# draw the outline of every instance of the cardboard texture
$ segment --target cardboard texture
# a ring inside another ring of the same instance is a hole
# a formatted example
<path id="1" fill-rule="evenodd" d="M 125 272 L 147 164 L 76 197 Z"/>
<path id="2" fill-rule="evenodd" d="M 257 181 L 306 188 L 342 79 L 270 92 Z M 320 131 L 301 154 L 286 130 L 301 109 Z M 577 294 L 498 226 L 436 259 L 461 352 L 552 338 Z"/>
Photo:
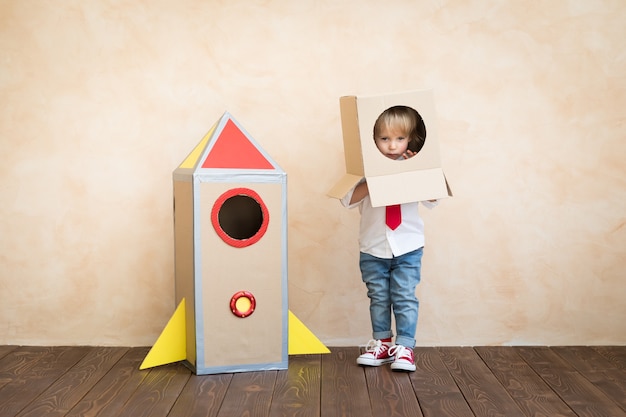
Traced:
<path id="1" fill-rule="evenodd" d="M 287 215 L 286 174 L 256 143 L 229 114 L 225 113 L 173 173 L 175 266 L 175 297 L 179 306 L 141 365 L 140 370 L 183 360 L 197 375 L 265 370 L 287 369 L 288 354 L 325 353 L 330 352 L 288 309 L 287 284 Z M 221 343 L 216 350 L 215 338 Z"/>
<path id="2" fill-rule="evenodd" d="M 189 155 L 173 173 L 174 192 L 175 278 L 176 302 L 185 299 L 186 364 L 198 375 L 228 372 L 239 372 L 287 368 L 288 356 L 287 241 L 287 200 L 286 173 L 273 161 L 229 114 L 225 113 Z M 254 295 L 255 308 L 246 318 L 235 315 L 231 308 L 231 302 L 240 291 Z"/>
<path id="3" fill-rule="evenodd" d="M 452 195 L 441 165 L 436 117 L 432 90 L 421 90 L 374 96 L 346 96 L 340 98 L 340 107 L 345 158 L 346 173 L 327 194 L 331 197 L 340 199 L 364 177 L 367 179 L 372 205 L 376 207 L 410 202 L 444 198 Z M 417 110 L 422 117 L 426 127 L 426 138 L 423 148 L 413 157 L 407 160 L 391 160 L 380 153 L 373 140 L 373 127 L 376 120 L 383 111 L 395 105 L 405 105 Z"/>

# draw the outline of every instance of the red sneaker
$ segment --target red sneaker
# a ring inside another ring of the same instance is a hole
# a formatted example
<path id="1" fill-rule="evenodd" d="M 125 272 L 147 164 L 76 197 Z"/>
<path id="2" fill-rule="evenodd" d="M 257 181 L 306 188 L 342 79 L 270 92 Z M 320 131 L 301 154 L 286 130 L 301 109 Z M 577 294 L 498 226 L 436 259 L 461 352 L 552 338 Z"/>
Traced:
<path id="1" fill-rule="evenodd" d="M 416 370 L 414 359 L 413 350 L 409 348 L 405 347 L 401 345 L 395 345 L 389 349 L 388 354 L 394 356 L 393 362 L 390 366 L 392 370 L 397 371 L 408 371 L 412 372 Z"/>
<path id="2" fill-rule="evenodd" d="M 386 363 L 392 362 L 395 359 L 389 354 L 390 348 L 389 344 L 385 343 L 380 340 L 370 340 L 366 346 L 366 352 L 360 355 L 357 359 L 357 364 L 365 366 L 380 366 Z"/>

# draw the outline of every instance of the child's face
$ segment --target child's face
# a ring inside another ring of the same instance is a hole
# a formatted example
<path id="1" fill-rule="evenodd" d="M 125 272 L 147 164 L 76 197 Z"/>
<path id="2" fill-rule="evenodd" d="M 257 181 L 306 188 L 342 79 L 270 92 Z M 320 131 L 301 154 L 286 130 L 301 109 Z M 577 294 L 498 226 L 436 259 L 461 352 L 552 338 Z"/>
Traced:
<path id="1" fill-rule="evenodd" d="M 406 158 L 405 152 L 407 151 L 409 140 L 408 134 L 400 129 L 392 127 L 383 127 L 380 131 L 379 135 L 374 139 L 377 147 L 382 154 L 391 159 L 395 160 L 400 159 L 404 156 Z"/>

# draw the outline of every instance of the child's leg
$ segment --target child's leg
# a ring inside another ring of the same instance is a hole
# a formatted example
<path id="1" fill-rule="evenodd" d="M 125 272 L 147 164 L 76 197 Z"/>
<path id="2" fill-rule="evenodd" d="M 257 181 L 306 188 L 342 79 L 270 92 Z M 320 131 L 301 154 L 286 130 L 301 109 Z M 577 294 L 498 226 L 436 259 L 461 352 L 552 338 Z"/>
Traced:
<path id="1" fill-rule="evenodd" d="M 389 273 L 390 264 L 392 260 L 378 258 L 368 254 L 360 253 L 360 267 L 362 275 L 362 279 L 368 290 L 367 294 L 370 300 L 370 315 L 373 333 L 373 339 L 379 340 L 394 337 L 391 328 L 391 305 Z"/>
<path id="2" fill-rule="evenodd" d="M 390 288 L 391 298 L 396 324 L 397 337 L 395 343 L 411 349 L 415 346 L 415 335 L 418 317 L 419 302 L 415 294 L 416 286 L 420 283 L 421 267 L 421 261 L 423 249 L 421 248 L 417 250 L 395 258 L 392 261 L 390 281 Z"/>

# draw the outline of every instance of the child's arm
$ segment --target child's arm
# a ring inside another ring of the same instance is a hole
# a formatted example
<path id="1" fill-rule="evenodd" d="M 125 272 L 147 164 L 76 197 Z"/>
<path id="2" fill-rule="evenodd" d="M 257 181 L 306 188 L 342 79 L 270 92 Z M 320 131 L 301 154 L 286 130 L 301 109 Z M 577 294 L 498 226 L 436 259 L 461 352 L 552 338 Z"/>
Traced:
<path id="1" fill-rule="evenodd" d="M 355 188 L 349 203 L 351 205 L 356 203 L 362 200 L 369 194 L 369 190 L 366 181 L 359 183 Z"/>

